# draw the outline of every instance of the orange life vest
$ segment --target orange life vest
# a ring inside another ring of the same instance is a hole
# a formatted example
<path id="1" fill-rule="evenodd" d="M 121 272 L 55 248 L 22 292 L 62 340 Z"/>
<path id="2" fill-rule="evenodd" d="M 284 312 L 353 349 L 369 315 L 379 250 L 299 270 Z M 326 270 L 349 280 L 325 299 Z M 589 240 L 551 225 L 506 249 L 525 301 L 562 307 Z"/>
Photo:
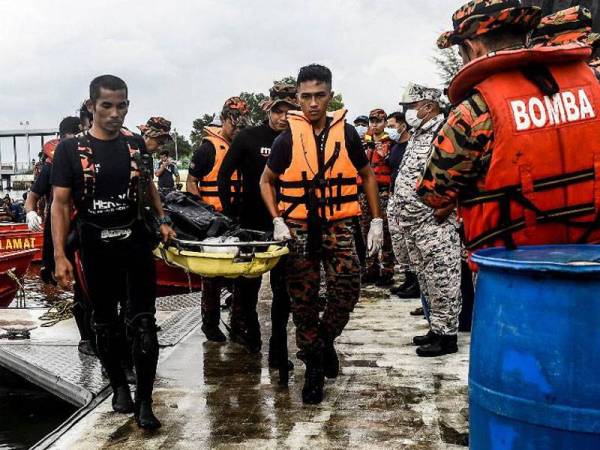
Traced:
<path id="1" fill-rule="evenodd" d="M 364 139 L 367 146 L 366 154 L 370 164 L 375 174 L 377 183 L 381 187 L 389 187 L 391 183 L 391 169 L 389 165 L 389 158 L 393 142 L 389 138 L 385 133 L 379 142 L 375 142 L 374 138 L 371 134 L 366 134 Z M 359 176 L 358 182 L 360 186 L 363 183 Z"/>
<path id="2" fill-rule="evenodd" d="M 325 149 L 318 149 L 312 124 L 301 112 L 289 111 L 288 116 L 292 138 L 292 157 L 290 166 L 280 177 L 280 209 L 284 217 L 294 220 L 306 221 L 308 217 L 308 209 L 312 198 L 316 203 L 316 212 L 321 219 L 329 222 L 360 215 L 360 208 L 358 200 L 357 171 L 349 157 L 345 141 L 345 123 L 346 110 L 340 110 L 333 113 L 326 135 Z"/>
<path id="3" fill-rule="evenodd" d="M 222 137 L 222 130 L 217 127 L 204 127 L 204 140 L 211 142 L 215 149 L 215 160 L 211 171 L 199 181 L 200 195 L 202 201 L 213 206 L 215 210 L 221 212 L 223 209 L 218 192 L 218 174 L 223 161 L 230 147 L 230 143 L 226 139 Z M 231 179 L 231 185 L 232 199 L 236 198 L 240 190 L 240 186 L 237 174 L 234 172 Z"/>
<path id="4" fill-rule="evenodd" d="M 467 70 L 478 83 L 471 87 L 482 95 L 491 113 L 494 135 L 490 166 L 486 176 L 477 181 L 477 192 L 459 200 L 459 213 L 463 220 L 467 249 L 472 250 L 493 246 L 504 246 L 511 248 L 521 245 L 563 244 L 600 241 L 600 86 L 585 60 L 590 53 L 577 46 L 565 46 L 552 49 L 534 49 L 500 52 L 491 57 L 479 59 L 469 65 Z M 559 91 L 553 95 L 545 95 L 532 80 L 531 68 L 523 69 L 522 60 L 537 62 L 538 76 L 545 67 L 555 80 Z M 453 101 L 460 101 L 455 88 Z M 466 85 L 460 88 L 464 93 L 468 90 Z M 482 72 L 476 71 L 479 64 Z M 481 73 L 487 74 L 482 80 Z"/>
<path id="5" fill-rule="evenodd" d="M 83 186 L 81 198 L 74 199 L 77 210 L 88 205 L 89 202 L 93 201 L 95 190 L 96 174 L 92 148 L 87 133 L 83 133 L 77 136 L 78 146 L 77 152 L 79 156 L 83 171 Z M 138 186 L 141 174 L 138 162 L 140 155 L 140 150 L 136 146 L 133 133 L 123 127 L 120 132 L 122 138 L 126 140 L 130 156 L 130 178 L 127 196 L 129 201 L 134 204 L 137 204 L 138 198 Z"/>

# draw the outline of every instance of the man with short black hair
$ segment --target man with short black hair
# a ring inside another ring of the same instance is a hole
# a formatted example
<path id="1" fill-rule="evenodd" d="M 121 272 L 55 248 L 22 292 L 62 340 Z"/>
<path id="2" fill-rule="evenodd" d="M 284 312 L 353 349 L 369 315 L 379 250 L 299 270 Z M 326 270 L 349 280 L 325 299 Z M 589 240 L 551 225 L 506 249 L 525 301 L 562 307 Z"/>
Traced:
<path id="1" fill-rule="evenodd" d="M 262 196 L 273 219 L 275 240 L 290 240 L 287 269 L 288 289 L 291 297 L 299 356 L 306 364 L 305 383 L 302 392 L 303 403 L 318 404 L 323 400 L 324 377 L 335 378 L 339 375 L 339 361 L 334 346 L 334 339 L 341 334 L 360 296 L 360 266 L 354 239 L 360 208 L 358 201 L 357 175 L 361 176 L 373 219 L 368 236 L 368 249 L 371 256 L 381 249 L 383 238 L 383 222 L 379 208 L 377 181 L 363 150 L 361 141 L 353 126 L 346 124 L 344 109 L 328 114 L 327 109 L 333 97 L 331 71 L 323 66 L 314 64 L 300 69 L 297 80 L 297 99 L 303 112 L 288 111 L 289 130 L 282 133 L 275 141 L 261 180 Z M 319 291 L 322 263 L 325 269 L 327 286 L 327 303 L 320 319 Z"/>
<path id="2" fill-rule="evenodd" d="M 158 188 L 162 191 L 173 191 L 180 183 L 180 178 L 176 163 L 171 158 L 168 150 L 161 150 L 159 153 L 159 166 L 154 175 L 158 178 Z"/>
<path id="3" fill-rule="evenodd" d="M 109 74 L 95 78 L 91 83 L 88 107 L 93 115 L 93 123 L 89 131 L 75 138 L 62 141 L 57 147 L 51 178 L 53 189 L 52 219 L 55 260 L 55 277 L 61 287 L 68 288 L 73 281 L 73 267 L 67 256 L 67 236 L 74 224 L 89 301 L 92 305 L 97 353 L 107 373 L 113 392 L 112 406 L 117 413 L 133 413 L 138 426 L 145 429 L 155 429 L 161 426 L 152 409 L 152 393 L 159 351 L 155 316 L 156 278 L 152 243 L 156 236 L 149 226 L 156 219 L 146 216 L 147 206 L 151 206 L 157 217 L 161 237 L 165 241 L 176 236 L 163 212 L 158 192 L 152 181 L 152 163 L 141 137 L 122 128 L 129 105 L 127 84 L 119 78 Z M 118 302 L 127 297 L 126 309 L 128 332 L 133 341 L 133 356 L 137 377 L 135 403 L 133 402 L 120 356 L 125 343 L 124 337 L 119 335 Z M 71 222 L 72 205 L 76 210 L 75 220 Z"/>

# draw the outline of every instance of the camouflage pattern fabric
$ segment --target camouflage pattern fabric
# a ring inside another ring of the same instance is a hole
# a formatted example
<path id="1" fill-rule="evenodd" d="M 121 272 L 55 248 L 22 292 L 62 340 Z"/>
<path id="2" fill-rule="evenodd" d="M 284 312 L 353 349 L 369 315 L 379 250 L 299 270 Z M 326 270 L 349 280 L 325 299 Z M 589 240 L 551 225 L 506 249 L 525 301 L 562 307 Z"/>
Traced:
<path id="1" fill-rule="evenodd" d="M 541 8 L 532 6 L 524 7 L 520 0 L 473 0 L 459 8 L 452 17 L 454 30 L 442 34 L 439 38 L 437 44 L 441 49 L 457 45 L 465 39 L 485 34 L 507 25 L 522 27 L 524 31 L 531 30 L 537 26 L 541 18 Z"/>
<path id="2" fill-rule="evenodd" d="M 551 15 L 544 17 L 532 35 L 531 42 L 534 47 L 541 46 L 556 46 L 576 42 L 580 42 L 586 45 L 593 46 L 597 45 L 600 35 L 592 32 L 593 21 L 591 12 L 585 7 L 576 6 L 559 11 Z"/>
<path id="3" fill-rule="evenodd" d="M 353 219 L 345 219 L 330 224 L 323 228 L 322 237 L 322 255 L 310 255 L 307 248 L 307 234 L 304 227 L 292 222 L 288 223 L 293 238 L 289 245 L 290 253 L 288 257 L 287 272 L 288 288 L 291 299 L 293 319 L 296 326 L 296 341 L 301 354 L 307 356 L 318 354 L 323 350 L 325 336 L 336 338 L 341 334 L 349 319 L 350 315 L 359 299 L 360 291 L 360 266 L 354 240 L 354 231 Z M 319 289 L 321 278 L 320 266 L 322 262 L 324 267 L 327 288 L 325 309 L 319 319 Z"/>
<path id="4" fill-rule="evenodd" d="M 482 96 L 476 93 L 453 109 L 443 127 L 433 142 L 430 159 L 418 184 L 417 193 L 425 203 L 435 208 L 442 208 L 456 202 L 459 190 L 467 191 L 471 187 L 475 185 L 477 179 L 482 178 L 488 169 L 491 158 L 491 149 L 493 145 L 493 126 L 490 112 Z"/>
<path id="5" fill-rule="evenodd" d="M 399 105 L 407 105 L 425 100 L 429 100 L 437 102 L 439 101 L 442 95 L 442 91 L 438 89 L 432 88 L 426 86 L 411 82 L 409 82 L 404 91 L 402 99 Z"/>
<path id="6" fill-rule="evenodd" d="M 381 120 L 385 120 L 387 119 L 387 115 L 385 111 L 384 110 L 380 108 L 376 108 L 369 113 L 369 119 L 375 119 L 379 121 Z"/>
<path id="7" fill-rule="evenodd" d="M 380 276 L 385 278 L 394 276 L 395 259 L 390 232 L 388 225 L 387 209 L 390 196 L 389 189 L 379 190 L 380 209 L 382 213 L 384 232 L 384 237 L 383 246 L 380 254 L 366 258 L 365 265 L 362 269 L 363 275 L 371 275 Z M 368 204 L 367 197 L 364 193 L 359 193 L 359 201 L 361 208 L 360 224 L 364 242 L 367 242 L 367 237 L 371 223 L 372 218 L 370 208 Z"/>
<path id="8" fill-rule="evenodd" d="M 262 101 L 259 106 L 265 111 L 270 111 L 272 108 L 281 103 L 286 103 L 294 109 L 299 109 L 296 99 L 297 90 L 295 85 L 284 83 L 275 83 L 269 92 L 269 99 Z"/>
<path id="9" fill-rule="evenodd" d="M 421 202 L 416 193 L 415 188 L 418 180 L 422 174 L 425 167 L 431 151 L 431 144 L 436 134 L 444 120 L 444 116 L 440 114 L 426 123 L 414 132 L 408 142 L 402 162 L 400 166 L 394 189 L 394 196 L 401 212 L 399 219 L 401 226 L 416 224 L 426 220 L 433 214 L 432 210 Z"/>
<path id="10" fill-rule="evenodd" d="M 458 333 L 458 320 L 462 305 L 461 290 L 461 245 L 455 215 L 450 216 L 443 224 L 438 224 L 431 214 L 425 221 L 412 225 L 403 225 L 403 233 L 405 237 L 411 268 L 417 276 L 429 315 L 429 319 L 431 331 L 437 334 L 452 335 Z"/>
<path id="11" fill-rule="evenodd" d="M 235 96 L 230 98 L 226 100 L 223 106 L 221 114 L 223 118 L 229 118 L 238 119 L 244 117 L 248 117 L 250 113 L 250 109 L 245 101 L 239 97 Z"/>
<path id="12" fill-rule="evenodd" d="M 396 196 L 395 197 L 392 192 L 389 199 L 386 213 L 392 247 L 397 266 L 398 266 L 401 273 L 410 270 L 410 262 L 406 245 L 406 240 L 400 222 L 400 209 L 401 207 Z"/>
<path id="13" fill-rule="evenodd" d="M 163 117 L 151 117 L 146 124 L 137 126 L 143 136 L 150 138 L 155 138 L 164 137 L 168 139 L 172 139 L 170 134 L 171 126 L 171 122 Z"/>

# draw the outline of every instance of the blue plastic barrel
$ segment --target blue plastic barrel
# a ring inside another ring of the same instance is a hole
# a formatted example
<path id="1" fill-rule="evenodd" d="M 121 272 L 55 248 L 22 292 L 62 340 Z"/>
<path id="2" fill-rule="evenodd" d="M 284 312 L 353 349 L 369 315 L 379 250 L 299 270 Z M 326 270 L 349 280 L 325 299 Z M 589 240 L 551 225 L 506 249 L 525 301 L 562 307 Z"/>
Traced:
<path id="1" fill-rule="evenodd" d="M 470 449 L 478 450 L 600 450 L 600 246 L 586 245 L 553 246 L 523 247 L 516 250 L 488 249 L 477 252 L 472 258 L 480 267 L 477 281 L 471 345 L 469 383 L 470 421 Z"/>

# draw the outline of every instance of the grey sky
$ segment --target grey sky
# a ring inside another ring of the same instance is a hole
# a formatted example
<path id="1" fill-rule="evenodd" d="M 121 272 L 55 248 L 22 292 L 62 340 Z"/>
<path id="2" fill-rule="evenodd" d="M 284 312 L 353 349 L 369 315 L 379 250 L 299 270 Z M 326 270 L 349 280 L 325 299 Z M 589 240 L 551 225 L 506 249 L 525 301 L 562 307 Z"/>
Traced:
<path id="1" fill-rule="evenodd" d="M 20 120 L 29 120 L 32 128 L 56 127 L 61 118 L 74 112 L 86 96 L 89 82 L 96 75 L 110 73 L 120 76 L 129 84 L 131 107 L 126 123 L 131 129 L 153 115 L 162 115 L 171 119 L 178 130 L 188 135 L 193 120 L 203 113 L 218 111 L 226 98 L 244 91 L 267 92 L 273 80 L 296 73 L 300 66 L 314 62 L 330 66 L 334 76 L 334 90 L 341 92 L 352 117 L 379 105 L 389 111 L 396 108 L 402 87 L 411 80 L 438 85 L 439 80 L 431 60 L 438 34 L 450 27 L 452 14 L 465 0 L 310 0 L 304 1 L 242 0 L 162 1 L 0 0 L 0 54 L 3 60 L 0 75 L 0 129 L 16 129 Z"/>

